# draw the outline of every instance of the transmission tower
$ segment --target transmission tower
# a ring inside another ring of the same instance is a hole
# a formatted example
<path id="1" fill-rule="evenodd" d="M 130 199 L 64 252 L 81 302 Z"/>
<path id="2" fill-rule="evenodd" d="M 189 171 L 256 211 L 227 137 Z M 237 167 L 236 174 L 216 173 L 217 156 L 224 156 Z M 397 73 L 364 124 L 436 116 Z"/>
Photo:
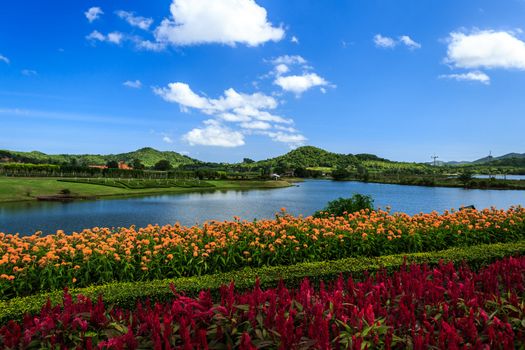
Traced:
<path id="1" fill-rule="evenodd" d="M 430 157 L 433 159 L 433 165 L 435 166 L 437 165 L 437 161 L 436 160 L 440 157 L 434 154 L 434 155 Z"/>

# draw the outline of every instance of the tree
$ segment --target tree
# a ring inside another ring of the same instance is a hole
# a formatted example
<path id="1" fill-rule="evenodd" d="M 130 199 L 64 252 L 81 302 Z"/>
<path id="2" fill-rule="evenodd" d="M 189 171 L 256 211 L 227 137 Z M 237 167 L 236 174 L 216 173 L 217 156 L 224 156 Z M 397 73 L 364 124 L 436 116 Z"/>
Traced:
<path id="1" fill-rule="evenodd" d="M 119 165 L 117 161 L 113 160 L 111 160 L 106 163 L 107 168 L 114 169 L 118 169 Z"/>
<path id="2" fill-rule="evenodd" d="M 153 169 L 155 170 L 162 171 L 167 171 L 171 169 L 172 169 L 172 167 L 171 163 L 167 160 L 160 160 L 154 165 Z"/>
<path id="3" fill-rule="evenodd" d="M 255 161 L 249 158 L 243 158 L 243 163 L 247 164 L 251 164 L 256 162 Z"/>
<path id="4" fill-rule="evenodd" d="M 333 170 L 331 174 L 333 179 L 336 180 L 343 180 L 349 178 L 351 174 L 346 168 L 338 167 L 337 169 Z"/>
<path id="5" fill-rule="evenodd" d="M 464 187 L 468 187 L 471 183 L 473 179 L 473 175 L 472 171 L 468 170 L 464 170 L 458 177 L 458 180 L 462 183 Z"/>
<path id="6" fill-rule="evenodd" d="M 357 169 L 358 177 L 363 181 L 368 182 L 369 178 L 369 174 L 367 168 L 360 164 L 357 165 Z"/>
<path id="7" fill-rule="evenodd" d="M 343 216 L 345 212 L 350 213 L 356 212 L 365 209 L 374 210 L 373 202 L 374 202 L 371 196 L 359 194 L 355 194 L 350 198 L 339 198 L 335 200 L 329 202 L 323 210 L 315 212 L 313 216 L 318 218 L 332 216 L 330 215 L 339 216 Z"/>
<path id="8" fill-rule="evenodd" d="M 130 166 L 134 169 L 139 170 L 143 170 L 145 167 L 142 163 L 140 159 L 134 158 L 130 164 Z"/>

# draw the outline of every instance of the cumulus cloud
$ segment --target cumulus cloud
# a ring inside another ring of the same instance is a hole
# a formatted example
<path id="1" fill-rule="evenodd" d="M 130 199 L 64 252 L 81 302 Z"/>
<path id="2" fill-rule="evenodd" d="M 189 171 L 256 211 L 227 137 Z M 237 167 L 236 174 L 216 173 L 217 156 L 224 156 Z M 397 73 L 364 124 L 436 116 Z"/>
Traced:
<path id="1" fill-rule="evenodd" d="M 290 40 L 292 43 L 299 44 L 299 40 L 296 36 L 292 36 Z"/>
<path id="2" fill-rule="evenodd" d="M 490 77 L 486 74 L 480 71 L 472 71 L 474 72 L 470 72 L 459 74 L 455 74 L 441 75 L 440 78 L 445 79 L 451 79 L 459 81 L 470 81 L 479 82 L 487 85 L 490 84 Z"/>
<path id="3" fill-rule="evenodd" d="M 185 111 L 195 109 L 214 118 L 206 121 L 205 126 L 196 128 L 184 135 L 183 140 L 193 145 L 202 145 L 228 147 L 236 147 L 244 144 L 244 135 L 251 134 L 259 134 L 269 136 L 273 141 L 286 143 L 290 145 L 297 145 L 299 140 L 305 140 L 304 136 L 289 125 L 293 124 L 293 120 L 271 113 L 279 104 L 275 98 L 259 92 L 248 94 L 238 92 L 232 88 L 225 90 L 222 96 L 218 98 L 210 98 L 194 92 L 189 85 L 181 82 L 171 83 L 166 87 L 153 89 L 154 93 L 169 102 L 176 103 Z M 233 129 L 225 125 L 225 123 L 233 123 L 238 130 Z M 221 136 L 221 132 L 229 136 L 227 137 Z"/>
<path id="4" fill-rule="evenodd" d="M 195 108 L 206 114 L 219 116 L 223 119 L 233 121 L 236 117 L 238 121 L 246 121 L 249 119 L 254 119 L 284 123 L 290 122 L 285 119 L 278 116 L 274 116 L 267 112 L 267 110 L 275 109 L 279 103 L 272 97 L 259 92 L 252 94 L 239 93 L 232 88 L 225 90 L 223 96 L 216 99 L 201 96 L 193 91 L 188 84 L 180 82 L 171 83 L 166 87 L 153 89 L 154 93 L 158 95 L 167 101 L 177 103 L 184 108 Z"/>
<path id="5" fill-rule="evenodd" d="M 268 21 L 266 9 L 260 6 L 253 0 L 173 0 L 170 8 L 171 18 L 163 20 L 155 31 L 156 41 L 169 43 L 178 46 L 182 46 L 212 43 L 219 43 L 233 46 L 237 43 L 245 44 L 249 46 L 257 46 L 269 41 L 279 41 L 285 36 L 284 30 L 280 27 L 275 27 Z"/>
<path id="6" fill-rule="evenodd" d="M 123 11 L 125 10 L 118 10 L 120 11 L 116 11 L 116 15 L 121 18 L 125 20 L 126 22 L 132 26 L 137 27 L 144 30 L 148 30 L 152 23 L 153 23 L 153 19 L 140 16 L 136 16 L 133 12 Z"/>
<path id="7" fill-rule="evenodd" d="M 104 42 L 108 42 L 119 45 L 123 40 L 124 36 L 122 33 L 118 32 L 112 32 L 105 35 L 96 30 L 95 30 L 85 37 L 87 38 L 86 39 L 93 42 L 96 41 Z"/>
<path id="8" fill-rule="evenodd" d="M 525 42 L 516 37 L 515 33 L 504 31 L 484 30 L 482 31 L 475 31 L 469 34 L 461 32 L 453 32 L 449 34 L 447 56 L 445 61 L 455 67 L 462 68 L 475 69 L 479 68 L 492 69 L 496 68 L 525 70 Z"/>
<path id="9" fill-rule="evenodd" d="M 10 60 L 5 56 L 1 54 L 0 55 L 0 61 L 4 62 L 8 64 L 10 63 Z"/>
<path id="10" fill-rule="evenodd" d="M 376 34 L 373 39 L 374 42 L 377 47 L 386 48 L 394 48 L 397 44 L 397 43 L 394 39 L 389 37 L 383 36 L 380 34 Z"/>
<path id="11" fill-rule="evenodd" d="M 131 88 L 140 89 L 142 86 L 142 84 L 140 80 L 134 80 L 136 81 L 128 80 L 123 83 L 124 86 Z"/>
<path id="12" fill-rule="evenodd" d="M 91 7 L 84 13 L 86 17 L 90 23 L 99 18 L 104 13 L 100 7 Z"/>
<path id="13" fill-rule="evenodd" d="M 270 61 L 274 66 L 274 71 L 265 76 L 275 76 L 274 84 L 279 86 L 282 90 L 293 93 L 298 97 L 304 92 L 314 87 L 320 87 L 322 92 L 327 92 L 322 86 L 331 86 L 330 83 L 316 73 L 311 72 L 312 68 L 302 56 L 296 55 L 284 55 L 273 59 Z M 299 74 L 287 74 L 293 69 L 297 70 L 298 69 L 303 71 Z"/>
<path id="14" fill-rule="evenodd" d="M 299 96 L 304 92 L 314 87 L 328 86 L 329 84 L 326 80 L 315 73 L 306 73 L 302 75 L 297 75 L 281 76 L 277 77 L 274 83 L 279 86 L 284 90 L 288 92 L 291 92 Z"/>
<path id="15" fill-rule="evenodd" d="M 204 127 L 198 128 L 194 128 L 183 136 L 183 140 L 187 142 L 191 145 L 216 146 L 219 147 L 236 147 L 245 145 L 244 136 L 241 132 L 233 130 L 223 125 L 219 122 L 215 120 L 207 120 Z"/>

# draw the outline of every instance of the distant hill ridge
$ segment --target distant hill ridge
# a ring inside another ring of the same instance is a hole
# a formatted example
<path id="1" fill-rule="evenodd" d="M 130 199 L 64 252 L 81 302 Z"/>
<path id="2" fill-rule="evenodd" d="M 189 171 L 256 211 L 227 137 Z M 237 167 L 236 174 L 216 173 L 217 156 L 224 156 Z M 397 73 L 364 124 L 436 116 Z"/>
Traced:
<path id="1" fill-rule="evenodd" d="M 81 164 L 98 165 L 105 164 L 109 161 L 122 161 L 129 163 L 136 159 L 140 160 L 146 167 L 151 167 L 160 160 L 167 160 L 175 167 L 183 165 L 203 164 L 204 162 L 173 151 L 160 151 L 147 146 L 135 151 L 125 153 L 104 155 L 96 154 L 66 154 L 50 155 L 38 151 L 24 152 L 0 150 L 0 161 L 7 160 L 28 163 L 51 163 L 56 164 L 69 163 L 74 159 Z M 285 154 L 276 157 L 254 162 L 251 165 L 264 165 L 287 164 L 297 167 L 328 167 L 345 166 L 358 163 L 362 161 L 370 161 L 393 162 L 372 154 L 343 154 L 331 152 L 314 146 L 304 146 L 295 149 Z M 525 153 L 511 153 L 496 157 L 485 157 L 472 162 L 448 162 L 443 164 L 452 165 L 481 164 L 490 161 L 498 165 L 503 165 L 507 163 L 518 164 L 525 162 Z"/>
<path id="2" fill-rule="evenodd" d="M 105 164 L 109 161 L 123 161 L 127 163 L 131 162 L 135 159 L 139 159 L 144 166 L 151 167 L 160 160 L 168 160 L 174 166 L 200 163 L 200 161 L 173 151 L 159 151 L 149 147 L 145 147 L 131 152 L 116 154 L 101 155 L 97 154 L 66 154 L 50 155 L 38 151 L 24 152 L 0 150 L 0 159 L 9 159 L 16 161 L 30 163 L 69 163 L 74 159 L 81 164 L 98 165 Z"/>

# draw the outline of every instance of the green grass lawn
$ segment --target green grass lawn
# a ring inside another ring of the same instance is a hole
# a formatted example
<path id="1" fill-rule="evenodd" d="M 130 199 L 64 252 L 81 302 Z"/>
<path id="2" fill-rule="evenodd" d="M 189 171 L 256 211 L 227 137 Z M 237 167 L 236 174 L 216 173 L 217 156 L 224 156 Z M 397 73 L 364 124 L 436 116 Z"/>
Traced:
<path id="1" fill-rule="evenodd" d="M 57 178 L 30 178 L 8 177 L 0 177 L 0 202 L 21 201 L 36 200 L 36 196 L 53 195 L 64 189 L 69 189 L 73 194 L 81 196 L 121 196 L 141 194 L 168 193 L 186 192 L 195 190 L 214 189 L 241 189 L 264 188 L 275 188 L 286 187 L 290 185 L 287 181 L 242 181 L 224 180 L 206 181 L 214 186 L 205 188 L 199 187 L 187 187 L 147 188 L 135 189 L 123 188 L 94 184 L 57 181 Z"/>

